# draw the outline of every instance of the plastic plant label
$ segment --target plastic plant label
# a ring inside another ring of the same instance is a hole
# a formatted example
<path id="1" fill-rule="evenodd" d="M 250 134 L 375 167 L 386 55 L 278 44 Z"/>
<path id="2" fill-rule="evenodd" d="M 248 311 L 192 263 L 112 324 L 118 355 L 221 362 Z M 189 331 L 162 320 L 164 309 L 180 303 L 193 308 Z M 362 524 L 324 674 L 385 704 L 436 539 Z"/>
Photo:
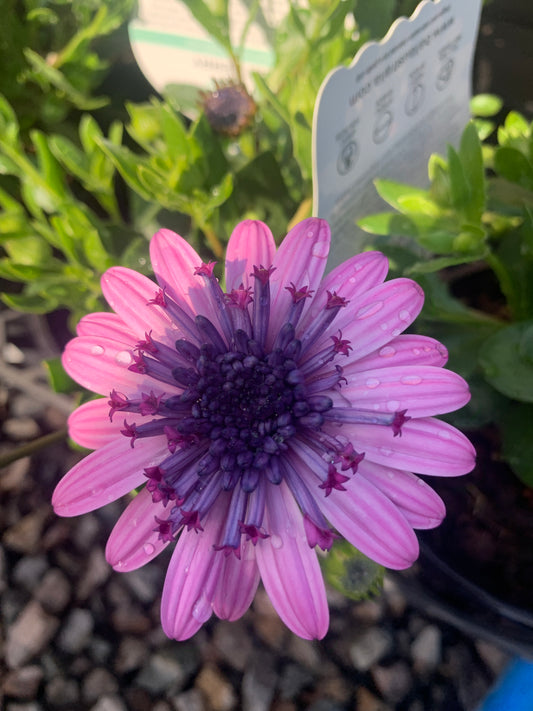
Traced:
<path id="1" fill-rule="evenodd" d="M 210 90 L 214 88 L 213 80 L 224 82 L 238 79 L 234 65 L 226 49 L 209 35 L 184 3 L 173 0 L 138 0 L 138 17 L 129 24 L 129 35 L 134 55 L 141 70 L 154 88 L 161 92 L 169 83 Z M 249 9 L 245 0 L 230 0 L 229 8 L 231 43 L 237 50 L 241 61 L 242 79 L 249 87 L 253 86 L 251 76 L 253 72 L 265 73 L 274 64 L 274 55 L 271 42 L 273 29 L 287 13 L 289 8 L 289 0 L 261 0 L 254 21 L 248 26 Z M 244 43 L 241 48 L 243 32 L 245 32 Z"/>
<path id="2" fill-rule="evenodd" d="M 445 153 L 447 144 L 456 144 L 469 118 L 469 101 L 471 97 L 471 70 L 480 17 L 482 0 L 424 0 L 409 19 L 399 18 L 380 43 L 371 42 L 360 49 L 349 67 L 339 67 L 328 75 L 321 87 L 315 107 L 313 129 L 314 214 L 329 220 L 334 237 L 329 264 L 333 267 L 360 249 L 364 233 L 355 224 L 358 218 L 385 209 L 372 182 L 379 177 L 422 186 L 428 183 L 427 164 L 431 153 Z"/>

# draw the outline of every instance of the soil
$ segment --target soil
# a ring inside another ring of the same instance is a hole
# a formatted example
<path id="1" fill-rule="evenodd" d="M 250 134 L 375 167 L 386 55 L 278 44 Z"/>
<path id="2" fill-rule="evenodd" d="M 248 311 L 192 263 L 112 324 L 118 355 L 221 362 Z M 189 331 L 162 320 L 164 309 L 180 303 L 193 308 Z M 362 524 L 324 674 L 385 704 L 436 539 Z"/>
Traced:
<path id="1" fill-rule="evenodd" d="M 448 514 L 440 528 L 424 533 L 421 537 L 433 551 L 455 570 L 493 595 L 513 605 L 533 611 L 533 547 L 530 543 L 533 539 L 533 491 L 523 485 L 504 462 L 498 460 L 499 445 L 496 432 L 492 429 L 469 434 L 478 454 L 478 462 L 475 470 L 465 478 L 432 478 L 431 485 L 444 499 Z"/>

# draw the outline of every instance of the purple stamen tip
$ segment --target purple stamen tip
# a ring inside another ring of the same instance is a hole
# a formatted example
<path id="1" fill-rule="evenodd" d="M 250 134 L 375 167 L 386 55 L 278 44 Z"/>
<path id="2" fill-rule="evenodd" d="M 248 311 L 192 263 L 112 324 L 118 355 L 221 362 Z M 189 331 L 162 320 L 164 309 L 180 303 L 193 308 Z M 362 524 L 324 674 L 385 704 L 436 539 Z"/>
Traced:
<path id="1" fill-rule="evenodd" d="M 156 291 L 154 299 L 149 300 L 147 303 L 152 305 L 156 305 L 166 309 L 167 304 L 165 292 L 164 288 L 163 288 Z"/>
<path id="2" fill-rule="evenodd" d="M 327 297 L 326 310 L 343 307 L 349 303 L 349 300 L 347 300 L 343 297 L 334 292 L 327 291 Z"/>
<path id="3" fill-rule="evenodd" d="M 120 430 L 122 435 L 132 438 L 130 444 L 133 449 L 134 443 L 137 437 L 137 429 L 135 423 L 129 424 L 124 419 L 124 429 Z"/>
<path id="4" fill-rule="evenodd" d="M 293 299 L 293 303 L 297 303 L 302 300 L 306 298 L 311 298 L 314 291 L 308 288 L 308 286 L 304 286 L 299 289 L 291 282 L 290 286 L 285 287 L 290 293 Z"/>
<path id="5" fill-rule="evenodd" d="M 253 270 L 254 270 L 251 276 L 253 276 L 261 282 L 261 284 L 265 285 L 268 283 L 270 276 L 276 268 L 272 266 L 266 268 L 262 265 L 258 267 L 254 265 Z"/>
<path id="6" fill-rule="evenodd" d="M 392 424 L 393 432 L 393 437 L 401 436 L 402 432 L 402 428 L 405 423 L 412 418 L 405 414 L 407 410 L 396 411 Z"/>
<path id="7" fill-rule="evenodd" d="M 195 268 L 194 274 L 196 275 L 205 276 L 209 278 L 213 277 L 213 272 L 216 261 L 211 261 L 207 263 L 202 263 L 200 266 Z"/>

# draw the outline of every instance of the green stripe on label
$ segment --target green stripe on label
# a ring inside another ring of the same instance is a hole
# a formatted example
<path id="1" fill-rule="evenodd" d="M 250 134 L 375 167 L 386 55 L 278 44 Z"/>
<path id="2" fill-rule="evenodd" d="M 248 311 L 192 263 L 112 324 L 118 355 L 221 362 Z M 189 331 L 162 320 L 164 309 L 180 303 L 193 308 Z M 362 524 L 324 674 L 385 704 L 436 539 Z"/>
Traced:
<path id="1" fill-rule="evenodd" d="M 170 47 L 205 55 L 228 58 L 228 54 L 221 46 L 211 39 L 194 38 L 141 27 L 130 24 L 129 33 L 131 42 L 142 42 Z M 242 55 L 242 61 L 269 68 L 274 65 L 275 56 L 272 50 L 263 50 L 248 48 L 244 48 Z"/>

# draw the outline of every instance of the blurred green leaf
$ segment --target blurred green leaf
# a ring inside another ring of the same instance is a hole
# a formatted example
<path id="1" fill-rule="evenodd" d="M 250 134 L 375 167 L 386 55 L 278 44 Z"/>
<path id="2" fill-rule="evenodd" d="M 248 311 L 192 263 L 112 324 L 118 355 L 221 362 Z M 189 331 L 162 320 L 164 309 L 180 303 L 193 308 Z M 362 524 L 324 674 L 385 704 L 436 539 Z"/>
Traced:
<path id="1" fill-rule="evenodd" d="M 511 325 L 504 328 L 487 340 L 480 354 L 480 363 L 487 379 L 499 392 L 512 398 L 524 402 L 533 402 L 533 321 L 528 321 Z"/>
<path id="2" fill-rule="evenodd" d="M 505 411 L 505 416 L 501 418 L 502 438 L 502 454 L 513 470 L 526 486 L 533 486 L 533 404 L 514 403 L 508 405 Z"/>
<path id="3" fill-rule="evenodd" d="M 44 361 L 44 365 L 47 371 L 49 381 L 53 391 L 57 393 L 70 394 L 70 393 L 79 391 L 80 387 L 66 372 L 63 367 L 61 362 L 61 358 L 57 357 L 57 358 L 48 359 Z"/>
<path id="4" fill-rule="evenodd" d="M 503 108 L 503 100 L 498 96 L 491 94 L 479 94 L 472 97 L 470 101 L 470 110 L 472 115 L 486 118 L 494 116 Z"/>

